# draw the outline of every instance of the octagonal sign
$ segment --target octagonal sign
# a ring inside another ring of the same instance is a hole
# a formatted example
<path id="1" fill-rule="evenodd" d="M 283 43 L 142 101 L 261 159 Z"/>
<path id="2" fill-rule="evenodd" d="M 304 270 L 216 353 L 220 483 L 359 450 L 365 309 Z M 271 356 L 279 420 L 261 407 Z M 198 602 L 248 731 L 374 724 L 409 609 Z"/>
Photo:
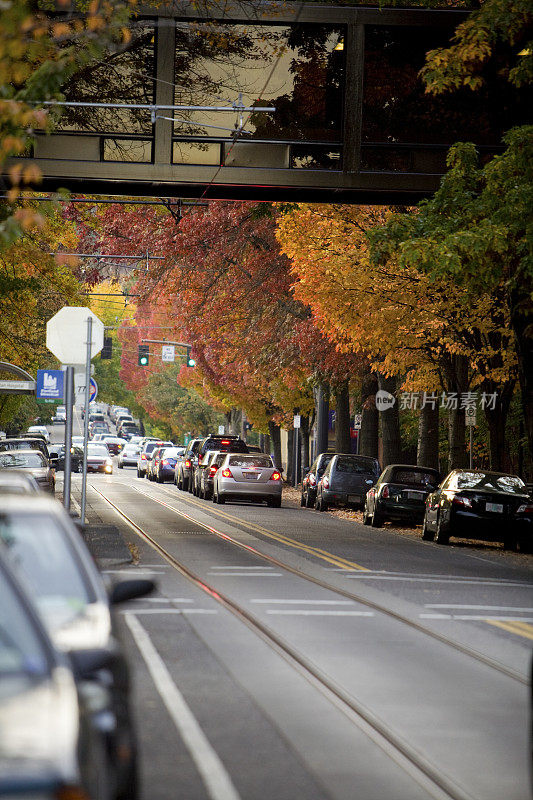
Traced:
<path id="1" fill-rule="evenodd" d="M 89 309 L 84 307 L 63 307 L 47 322 L 46 347 L 64 364 L 85 364 L 87 352 L 87 318 L 92 317 L 91 358 L 102 350 L 104 335 L 104 326 L 100 319 Z"/>

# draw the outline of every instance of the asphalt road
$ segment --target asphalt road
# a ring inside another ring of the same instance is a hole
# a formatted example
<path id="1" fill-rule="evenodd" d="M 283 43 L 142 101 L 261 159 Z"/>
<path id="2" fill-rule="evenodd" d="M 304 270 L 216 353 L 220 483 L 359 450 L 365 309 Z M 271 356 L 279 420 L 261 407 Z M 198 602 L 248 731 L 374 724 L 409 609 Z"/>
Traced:
<path id="1" fill-rule="evenodd" d="M 529 676 L 533 622 L 531 558 L 479 544 L 445 547 L 286 504 L 280 509 L 234 503 L 220 507 L 183 493 L 171 485 L 161 486 L 136 477 L 135 469 L 116 470 L 112 476 L 89 475 L 88 508 L 93 520 L 118 525 L 135 557 L 134 563 L 113 568 L 113 573 L 154 574 L 158 592 L 120 610 L 118 623 L 132 665 L 143 777 L 142 799 L 230 800 L 302 799 L 412 800 L 447 797 L 487 800 L 523 800 L 529 796 Z M 72 478 L 77 492 L 81 477 Z"/>

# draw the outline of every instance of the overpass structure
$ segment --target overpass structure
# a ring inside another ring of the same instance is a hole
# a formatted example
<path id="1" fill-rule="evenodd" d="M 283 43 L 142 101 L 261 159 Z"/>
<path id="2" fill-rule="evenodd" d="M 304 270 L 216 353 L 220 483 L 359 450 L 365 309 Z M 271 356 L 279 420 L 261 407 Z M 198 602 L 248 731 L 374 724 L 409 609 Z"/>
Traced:
<path id="1" fill-rule="evenodd" d="M 496 76 L 487 91 L 454 93 L 453 97 L 433 99 L 426 95 L 418 74 L 428 50 L 446 44 L 466 12 L 455 10 L 395 9 L 296 3 L 251 3 L 224 6 L 224 15 L 191 13 L 192 3 L 166 10 L 145 8 L 133 26 L 131 45 L 74 77 L 65 89 L 66 104 L 56 133 L 38 136 L 33 151 L 27 154 L 42 170 L 44 191 L 65 187 L 75 192 L 111 195 L 388 203 L 412 203 L 434 192 L 445 169 L 446 151 L 453 142 L 466 139 L 477 142 L 482 154 L 493 154 L 499 148 L 502 131 L 523 120 L 525 100 Z M 215 107 L 230 107 L 240 95 L 244 106 L 276 109 L 248 113 L 241 128 L 237 110 L 215 111 Z"/>

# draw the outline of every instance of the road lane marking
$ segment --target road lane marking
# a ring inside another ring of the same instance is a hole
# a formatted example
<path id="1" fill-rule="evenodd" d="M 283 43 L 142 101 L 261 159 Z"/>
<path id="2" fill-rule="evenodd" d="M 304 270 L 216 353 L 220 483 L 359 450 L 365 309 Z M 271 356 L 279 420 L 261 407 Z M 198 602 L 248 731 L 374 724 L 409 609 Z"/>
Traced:
<path id="1" fill-rule="evenodd" d="M 452 620 L 489 621 L 487 614 L 480 615 L 454 614 L 440 614 L 436 613 L 434 614 L 424 613 L 419 615 L 419 619 L 447 619 Z M 499 617 L 490 617 L 490 619 L 509 622 L 533 622 L 533 618 L 517 618 L 513 616 L 503 616 Z"/>
<path id="2" fill-rule="evenodd" d="M 288 537 L 239 518 L 229 514 L 216 507 L 208 510 L 213 514 L 217 515 L 235 525 L 236 524 L 249 529 L 287 546 L 307 553 L 319 559 L 338 567 L 342 570 L 349 569 L 366 572 L 368 568 L 328 552 L 322 549 L 300 543 Z M 128 484 L 130 488 L 177 513 L 197 524 L 219 535 L 224 535 L 209 526 L 194 519 L 185 512 L 171 506 L 158 498 L 143 491 L 139 488 Z M 207 508 L 201 503 L 187 497 L 187 502 L 199 509 L 207 513 Z M 173 499 L 184 501 L 184 498 L 173 496 Z M 162 487 L 157 487 L 163 491 L 167 494 L 169 493 Z"/>
<path id="3" fill-rule="evenodd" d="M 260 566 L 248 566 L 236 565 L 216 566 L 216 565 L 211 567 L 211 569 L 216 570 L 227 570 L 231 569 L 246 570 L 272 570 L 272 567 Z"/>
<path id="4" fill-rule="evenodd" d="M 503 629 L 509 632 L 527 639 L 533 640 L 533 626 L 524 620 L 504 622 L 498 619 L 491 618 L 484 620 L 489 624 Z"/>
<path id="5" fill-rule="evenodd" d="M 259 604 L 291 604 L 336 605 L 355 605 L 355 601 L 349 600 L 320 600 L 298 599 L 276 599 L 261 598 L 257 599 L 251 599 L 249 602 Z"/>
<path id="6" fill-rule="evenodd" d="M 136 608 L 135 611 L 131 611 L 125 610 L 119 613 L 126 616 L 128 613 L 135 614 L 157 615 L 160 614 L 176 614 L 180 615 L 203 614 L 217 614 L 219 611 L 212 609 L 194 609 L 189 608 L 179 609 L 170 607 L 166 608 L 154 608 L 140 609 Z"/>
<path id="7" fill-rule="evenodd" d="M 163 603 L 191 603 L 196 602 L 190 598 L 133 598 L 133 602 Z"/>
<path id="8" fill-rule="evenodd" d="M 453 609 L 476 610 L 499 611 L 497 612 L 506 611 L 512 611 L 516 613 L 533 613 L 533 608 L 529 607 L 525 608 L 506 606 L 476 605 L 450 604 L 425 604 L 424 608 L 432 608 Z"/>
<path id="9" fill-rule="evenodd" d="M 213 576 L 231 576 L 235 577 L 258 578 L 282 577 L 282 573 L 260 573 L 238 572 L 209 572 L 208 575 Z"/>
<path id="10" fill-rule="evenodd" d="M 351 578 L 359 580 L 380 580 L 412 582 L 443 583 L 488 586 L 503 586 L 524 587 L 531 588 L 531 584 L 518 582 L 499 580 L 488 580 L 472 578 L 448 578 L 444 576 L 440 576 L 433 578 L 427 577 L 402 577 L 394 575 L 379 575 L 363 573 L 346 574 L 346 578 Z"/>
<path id="11" fill-rule="evenodd" d="M 234 786 L 230 777 L 218 755 L 214 750 L 172 678 L 163 660 L 154 646 L 147 632 L 131 611 L 125 618 L 132 635 L 151 675 L 158 692 L 186 747 L 202 779 L 211 800 L 240 800 L 240 796 Z"/>
<path id="12" fill-rule="evenodd" d="M 374 612 L 359 611 L 337 610 L 300 609 L 268 609 L 265 613 L 269 615 L 300 616 L 339 616 L 362 617 L 374 617 Z"/>

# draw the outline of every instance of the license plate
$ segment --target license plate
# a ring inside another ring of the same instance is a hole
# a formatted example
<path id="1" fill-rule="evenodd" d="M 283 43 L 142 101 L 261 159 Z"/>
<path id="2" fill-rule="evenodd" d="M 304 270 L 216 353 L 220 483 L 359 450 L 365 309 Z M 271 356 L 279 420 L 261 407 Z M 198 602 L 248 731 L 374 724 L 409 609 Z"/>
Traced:
<path id="1" fill-rule="evenodd" d="M 423 492 L 413 491 L 407 491 L 407 499 L 414 500 L 422 500 L 425 496 Z"/>
<path id="2" fill-rule="evenodd" d="M 357 495 L 348 495 L 348 503 L 360 503 L 363 501 L 362 500 L 361 496 Z"/>
<path id="3" fill-rule="evenodd" d="M 247 472 L 243 472 L 243 477 L 248 480 L 255 480 L 259 477 L 259 473 Z"/>
<path id="4" fill-rule="evenodd" d="M 499 513 L 503 513 L 504 508 L 502 504 L 491 503 L 487 502 L 486 505 L 486 511 L 491 512 Z"/>

